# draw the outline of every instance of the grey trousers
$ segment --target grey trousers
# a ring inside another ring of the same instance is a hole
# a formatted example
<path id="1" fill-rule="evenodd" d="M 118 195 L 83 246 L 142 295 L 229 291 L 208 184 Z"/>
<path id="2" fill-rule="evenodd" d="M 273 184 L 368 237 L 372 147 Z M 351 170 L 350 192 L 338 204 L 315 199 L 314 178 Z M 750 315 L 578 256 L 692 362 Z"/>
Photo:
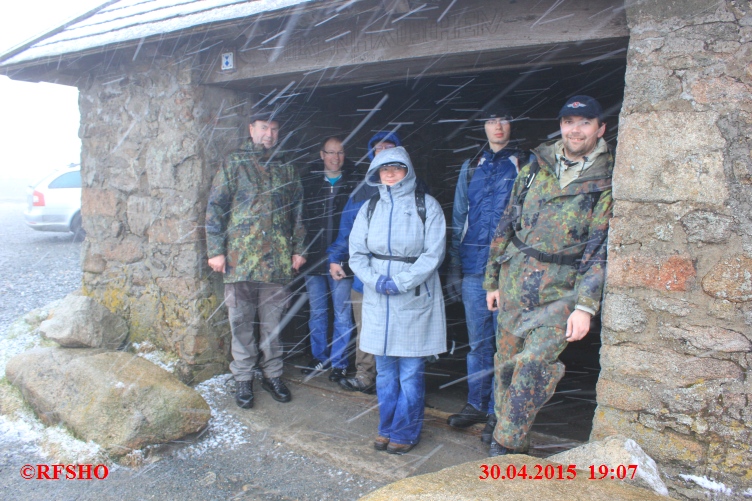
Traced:
<path id="1" fill-rule="evenodd" d="M 225 302 L 228 308 L 229 318 L 232 334 L 231 351 L 233 358 L 229 368 L 237 381 L 252 380 L 258 363 L 259 349 L 263 355 L 261 366 L 265 378 L 281 377 L 283 369 L 283 352 L 280 340 L 281 328 L 279 324 L 284 312 L 288 297 L 284 286 L 277 284 L 254 282 L 238 282 L 225 285 Z M 254 323 L 257 311 L 259 318 L 259 343 L 255 340 Z"/>
<path id="2" fill-rule="evenodd" d="M 351 296 L 352 308 L 355 321 L 357 334 L 356 345 L 356 373 L 355 377 L 367 386 L 374 384 L 376 379 L 376 367 L 375 358 L 373 354 L 362 352 L 359 347 L 359 342 L 362 323 L 362 314 L 363 294 L 351 289 Z"/>

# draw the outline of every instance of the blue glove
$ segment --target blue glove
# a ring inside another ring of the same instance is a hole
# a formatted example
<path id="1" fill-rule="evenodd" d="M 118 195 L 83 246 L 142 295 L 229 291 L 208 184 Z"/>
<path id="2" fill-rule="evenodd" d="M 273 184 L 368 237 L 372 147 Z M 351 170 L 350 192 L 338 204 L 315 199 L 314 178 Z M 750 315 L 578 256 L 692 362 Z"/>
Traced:
<path id="1" fill-rule="evenodd" d="M 377 281 L 376 286 L 376 291 L 381 294 L 388 295 L 396 295 L 400 294 L 400 292 L 392 278 L 382 275 L 381 275 Z"/>

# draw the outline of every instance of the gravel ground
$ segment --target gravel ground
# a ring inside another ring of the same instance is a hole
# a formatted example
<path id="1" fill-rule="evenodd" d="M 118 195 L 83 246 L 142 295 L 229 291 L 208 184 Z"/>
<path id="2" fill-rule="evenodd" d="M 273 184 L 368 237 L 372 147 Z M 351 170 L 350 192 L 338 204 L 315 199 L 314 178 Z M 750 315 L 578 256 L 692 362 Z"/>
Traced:
<path id="1" fill-rule="evenodd" d="M 0 202 L 0 275 L 0 333 L 21 315 L 33 309 L 41 307 L 54 300 L 59 299 L 71 292 L 80 288 L 82 276 L 79 261 L 81 243 L 73 241 L 73 233 L 37 232 L 26 226 L 23 216 L 25 204 L 17 202 Z"/>
<path id="2" fill-rule="evenodd" d="M 151 455 L 162 459 L 138 468 L 129 468 L 111 464 L 108 479 L 87 481 L 23 480 L 19 471 L 26 464 L 49 464 L 73 461 L 60 459 L 60 450 L 53 456 L 45 455 L 44 441 L 52 434 L 66 434 L 55 429 L 45 429 L 31 417 L 25 421 L 10 420 L 0 414 L 0 491 L 3 499 L 33 500 L 52 499 L 117 499 L 121 501 L 148 499 L 212 500 L 217 499 L 278 500 L 300 499 L 309 500 L 343 500 L 356 499 L 383 484 L 336 467 L 323 458 L 307 456 L 291 449 L 263 433 L 243 433 L 243 438 L 234 445 L 220 442 L 219 446 L 199 447 L 200 453 L 192 453 L 201 442 L 191 447 L 180 446 Z M 41 307 L 80 288 L 82 275 L 79 263 L 81 244 L 73 241 L 73 234 L 38 232 L 27 228 L 23 220 L 24 203 L 0 201 L 0 341 L 6 346 L 15 340 L 8 337 L 12 323 L 30 310 Z M 233 405 L 231 396 L 218 393 L 219 406 Z M 69 447 L 73 439 L 65 438 L 57 442 Z M 201 441 L 210 442 L 211 431 Z M 61 453 L 72 457 L 70 449 Z"/>

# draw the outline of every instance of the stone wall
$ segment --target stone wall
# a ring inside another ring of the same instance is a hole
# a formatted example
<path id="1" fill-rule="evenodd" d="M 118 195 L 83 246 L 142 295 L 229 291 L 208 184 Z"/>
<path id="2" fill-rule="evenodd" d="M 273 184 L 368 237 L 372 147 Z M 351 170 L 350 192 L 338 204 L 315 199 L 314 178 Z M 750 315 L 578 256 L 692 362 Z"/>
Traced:
<path id="1" fill-rule="evenodd" d="M 188 40 L 182 45 L 143 46 L 132 59 L 132 53 L 115 60 L 105 55 L 98 71 L 89 74 L 86 83 L 80 85 L 83 193 L 82 214 L 87 237 L 82 253 L 84 292 L 129 320 L 131 342 L 147 341 L 180 357 L 182 378 L 187 381 L 204 379 L 225 369 L 229 329 L 221 303 L 218 284 L 209 279 L 203 225 L 207 197 L 212 178 L 225 154 L 237 146 L 239 137 L 246 134 L 247 96 L 233 91 L 197 85 L 200 69 L 198 55 L 189 55 Z"/>
<path id="2" fill-rule="evenodd" d="M 752 34 L 752 15 L 749 2 L 691 0 L 680 2 L 649 1 L 626 2 L 631 35 L 614 179 L 615 216 L 611 225 L 608 274 L 603 319 L 602 373 L 598 386 L 598 405 L 591 439 L 598 439 L 617 432 L 633 438 L 676 479 L 678 473 L 706 476 L 740 487 L 752 483 L 752 296 Z M 680 482 L 674 483 L 674 492 L 681 492 Z"/>

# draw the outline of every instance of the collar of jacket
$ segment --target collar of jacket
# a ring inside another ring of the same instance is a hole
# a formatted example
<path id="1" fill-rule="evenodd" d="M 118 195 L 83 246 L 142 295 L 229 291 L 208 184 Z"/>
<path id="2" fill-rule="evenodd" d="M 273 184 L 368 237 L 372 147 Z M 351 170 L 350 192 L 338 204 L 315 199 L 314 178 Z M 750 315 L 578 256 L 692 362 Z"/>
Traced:
<path id="1" fill-rule="evenodd" d="M 584 172 L 582 176 L 572 182 L 577 183 L 598 179 L 611 178 L 614 165 L 614 158 L 609 146 L 607 151 L 599 155 L 591 166 Z M 552 175 L 556 175 L 555 165 L 556 143 L 559 140 L 553 140 L 543 144 L 532 150 L 533 154 L 537 157 L 541 167 L 549 170 Z"/>
<path id="2" fill-rule="evenodd" d="M 319 159 L 310 163 L 308 168 L 307 177 L 313 179 L 325 177 L 325 168 L 323 160 Z M 350 160 L 346 159 L 340 171 L 341 177 L 340 182 L 352 179 L 356 174 L 354 166 Z"/>
<path id="3" fill-rule="evenodd" d="M 486 159 L 486 162 L 491 162 L 498 161 L 519 153 L 519 150 L 514 148 L 506 147 L 494 153 L 490 148 L 483 149 L 481 156 Z"/>

